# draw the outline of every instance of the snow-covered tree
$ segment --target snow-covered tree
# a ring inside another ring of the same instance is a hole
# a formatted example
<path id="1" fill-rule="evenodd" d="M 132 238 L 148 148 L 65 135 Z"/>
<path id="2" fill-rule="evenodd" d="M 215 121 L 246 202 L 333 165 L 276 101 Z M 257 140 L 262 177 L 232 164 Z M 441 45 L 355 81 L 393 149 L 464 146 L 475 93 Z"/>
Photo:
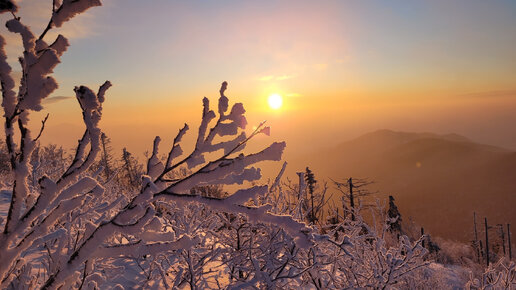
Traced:
<path id="1" fill-rule="evenodd" d="M 102 150 L 100 122 L 105 94 L 111 83 L 106 81 L 96 92 L 85 86 L 77 86 L 74 90 L 83 115 L 85 131 L 77 146 L 73 159 L 58 179 L 43 175 L 38 182 L 38 188 L 33 190 L 29 187 L 33 152 L 45 125 L 35 137 L 28 128 L 30 112 L 43 110 L 42 101 L 57 88 L 57 81 L 50 75 L 68 46 L 66 38 L 60 34 L 50 45 L 44 39 L 48 31 L 54 27 L 59 27 L 78 14 L 101 3 L 97 0 L 65 0 L 53 2 L 52 16 L 46 29 L 38 38 L 15 14 L 15 6 L 9 10 L 14 17 L 5 24 L 10 31 L 19 34 L 23 41 L 23 56 L 19 57 L 22 73 L 19 90 L 15 92 L 13 74 L 4 50 L 5 40 L 0 35 L 0 74 L 5 122 L 6 142 L 14 179 L 9 209 L 0 238 L 0 282 L 2 287 L 13 286 L 53 288 L 98 284 L 106 280 L 98 271 L 106 260 L 124 257 L 130 253 L 138 258 L 148 255 L 154 256 L 172 251 L 186 251 L 203 241 L 199 236 L 190 232 L 178 235 L 166 230 L 166 222 L 157 215 L 156 205 L 160 203 L 183 207 L 193 202 L 210 210 L 245 215 L 249 220 L 281 226 L 302 247 L 310 245 L 309 228 L 287 216 L 280 216 L 269 213 L 269 206 L 246 206 L 245 202 L 267 192 L 267 186 L 255 186 L 237 191 L 223 198 L 204 197 L 190 191 L 193 187 L 217 184 L 241 184 L 246 181 L 257 181 L 262 174 L 255 164 L 265 160 L 280 160 L 286 143 L 273 143 L 262 151 L 252 154 L 241 153 L 247 142 L 257 134 L 269 132 L 263 123 L 249 136 L 244 132 L 246 122 L 243 105 L 237 102 L 229 110 L 229 100 L 224 94 L 228 83 L 222 83 L 217 113 L 211 110 L 208 98 L 203 99 L 202 121 L 198 131 L 195 146 L 188 155 L 184 152 L 180 141 L 189 128 L 186 124 L 178 133 L 165 161 L 158 158 L 160 138 L 156 137 L 139 193 L 129 199 L 122 195 L 116 197 L 106 194 L 105 187 L 97 180 L 100 170 L 93 172 L 88 171 Z M 38 259 L 47 261 L 44 273 L 37 277 L 31 275 Z M 172 178 L 173 172 L 185 165 L 191 173 L 181 178 Z M 27 259 L 33 253 L 34 261 Z"/>
<path id="2" fill-rule="evenodd" d="M 509 261 L 504 257 L 497 262 L 488 266 L 484 273 L 479 277 L 474 277 L 472 273 L 470 276 L 470 280 L 466 285 L 466 289 L 516 289 L 516 263 L 513 261 Z"/>
<path id="3" fill-rule="evenodd" d="M 15 91 L 13 74 L 4 49 L 5 39 L 0 35 L 0 73 L 7 153 L 14 183 L 8 192 L 9 209 L 5 219 L 0 221 L 0 288 L 77 288 L 126 287 L 165 288 L 188 287 L 192 289 L 209 287 L 246 288 L 383 288 L 393 285 L 403 285 L 413 272 L 428 264 L 422 258 L 426 253 L 419 240 L 412 241 L 402 234 L 392 247 L 383 239 L 388 226 L 378 230 L 365 222 L 358 212 L 353 219 L 335 213 L 338 223 L 328 229 L 321 218 L 309 228 L 305 223 L 316 207 L 321 212 L 326 199 L 323 194 L 308 205 L 304 175 L 300 173 L 300 183 L 294 188 L 281 183 L 286 162 L 272 185 L 259 185 L 262 171 L 255 164 L 267 160 L 280 161 L 286 143 L 276 141 L 261 151 L 251 154 L 244 152 L 247 143 L 258 134 L 268 134 L 270 130 L 263 122 L 250 135 L 245 132 L 247 123 L 243 105 L 237 102 L 231 106 L 226 96 L 227 82 L 222 83 L 216 109 L 212 109 L 208 98 L 202 99 L 202 113 L 195 143 L 189 151 L 182 141 L 189 128 L 186 123 L 178 132 L 164 159 L 159 155 L 161 137 L 156 137 L 143 174 L 138 172 L 129 153 L 124 150 L 125 169 L 131 181 L 107 187 L 102 167 L 93 169 L 103 151 L 102 134 L 99 124 L 106 92 L 112 83 L 106 81 L 96 92 L 85 86 L 75 87 L 74 91 L 82 112 L 85 129 L 71 159 L 61 158 L 60 165 L 46 171 L 42 151 L 36 149 L 45 124 L 43 119 L 41 130 L 34 136 L 29 129 L 30 112 L 43 110 L 42 101 L 58 87 L 51 74 L 69 44 L 61 34 L 49 45 L 45 40 L 48 30 L 59 27 L 79 13 L 100 4 L 99 0 L 53 0 L 52 16 L 46 29 L 38 38 L 16 16 L 16 5 L 10 1 L 2 2 L 0 12 L 10 12 L 13 18 L 7 22 L 8 30 L 21 36 L 24 50 L 20 59 L 22 74 L 19 89 Z M 223 185 L 254 185 L 231 192 L 222 191 Z M 308 174 L 308 189 L 313 192 L 315 180 Z M 62 162 L 69 163 L 60 170 Z"/>

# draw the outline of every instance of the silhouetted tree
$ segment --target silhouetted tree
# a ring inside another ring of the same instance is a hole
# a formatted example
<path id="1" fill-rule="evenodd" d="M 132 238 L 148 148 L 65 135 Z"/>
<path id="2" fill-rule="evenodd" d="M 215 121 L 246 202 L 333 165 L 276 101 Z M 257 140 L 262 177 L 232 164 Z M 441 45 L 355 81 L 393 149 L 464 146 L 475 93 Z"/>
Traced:
<path id="1" fill-rule="evenodd" d="M 389 197 L 389 206 L 387 214 L 388 214 L 388 218 L 387 222 L 389 226 L 389 230 L 392 232 L 396 232 L 396 233 L 400 234 L 402 230 L 401 227 L 401 222 L 402 220 L 401 215 L 397 207 L 394 202 L 395 200 L 394 198 L 391 194 Z"/>
<path id="2" fill-rule="evenodd" d="M 486 246 L 485 244 L 486 251 L 485 249 L 486 255 L 486 263 L 488 267 L 489 265 L 490 260 L 489 249 L 489 235 L 488 231 L 489 229 L 487 219 L 487 217 L 485 217 L 485 240 Z"/>
<path id="3" fill-rule="evenodd" d="M 101 133 L 101 143 L 102 151 L 101 160 L 101 164 L 103 167 L 103 172 L 105 176 L 106 180 L 107 180 L 113 175 L 114 171 L 112 163 L 113 163 L 112 151 L 111 142 L 111 138 L 107 137 L 105 133 Z"/>
<path id="4" fill-rule="evenodd" d="M 368 191 L 370 190 L 366 187 L 374 182 L 367 179 L 359 178 L 354 178 L 350 177 L 344 182 L 333 181 L 337 188 L 343 195 L 343 203 L 344 215 L 347 215 L 348 212 L 350 212 L 352 221 L 356 221 L 355 215 L 356 205 L 356 201 L 360 201 L 364 197 L 369 196 L 375 192 Z M 349 203 L 349 207 L 345 205 Z M 367 205 L 361 205 L 364 206 L 369 206 Z"/>
<path id="5" fill-rule="evenodd" d="M 502 246 L 503 250 L 503 254 L 505 257 L 506 253 L 505 240 L 505 236 L 504 231 L 503 224 L 497 224 L 497 225 L 499 228 L 499 232 Z"/>
<path id="6" fill-rule="evenodd" d="M 219 198 L 223 198 L 228 196 L 228 193 L 223 190 L 223 186 L 218 184 L 214 185 L 196 186 L 190 190 L 190 194 L 194 194 L 199 195 L 204 197 Z"/>
<path id="7" fill-rule="evenodd" d="M 139 163 L 137 159 L 124 147 L 122 157 L 123 167 L 123 171 L 122 178 L 129 182 L 130 187 L 137 187 L 140 183 L 141 178 L 143 173 L 143 165 Z"/>
<path id="8" fill-rule="evenodd" d="M 424 229 L 425 228 L 421 227 L 421 231 L 422 247 L 427 249 L 429 254 L 437 254 L 441 249 L 436 243 L 432 241 L 431 236 L 428 234 L 425 235 Z"/>
<path id="9" fill-rule="evenodd" d="M 311 223 L 315 223 L 316 219 L 314 207 L 314 192 L 316 181 L 313 172 L 307 167 L 306 166 L 306 171 L 305 180 L 308 186 L 311 202 L 311 210 L 310 221 Z"/>
<path id="10" fill-rule="evenodd" d="M 477 257 L 477 262 L 480 263 L 480 259 L 483 254 L 482 253 L 482 248 L 480 244 L 480 242 L 478 238 L 478 234 L 476 220 L 476 212 L 473 213 L 474 231 L 474 239 L 472 243 L 474 249 Z"/>
<path id="11" fill-rule="evenodd" d="M 507 231 L 508 243 L 509 259 L 510 260 L 512 260 L 512 248 L 511 239 L 510 228 L 510 224 L 507 224 Z"/>

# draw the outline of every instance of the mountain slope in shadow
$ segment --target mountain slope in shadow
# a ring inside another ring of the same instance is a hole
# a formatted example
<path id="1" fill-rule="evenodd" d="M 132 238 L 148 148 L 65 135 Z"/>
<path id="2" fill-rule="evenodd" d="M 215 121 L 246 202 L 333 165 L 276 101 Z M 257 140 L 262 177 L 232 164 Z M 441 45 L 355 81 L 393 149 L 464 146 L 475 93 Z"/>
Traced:
<path id="1" fill-rule="evenodd" d="M 501 223 L 516 224 L 516 153 L 497 147 L 475 143 L 466 138 L 456 134 L 440 135 L 429 133 L 416 133 L 396 132 L 388 130 L 379 130 L 344 143 L 325 152 L 317 152 L 317 160 L 310 165 L 319 176 L 340 180 L 347 177 L 366 177 L 375 181 L 374 188 L 380 192 L 377 196 L 385 200 L 386 196 L 393 195 L 405 221 L 410 217 L 427 231 L 434 235 L 465 241 L 473 240 L 473 211 L 477 212 L 477 225 L 482 224 L 480 218 L 487 217 L 490 225 Z"/>

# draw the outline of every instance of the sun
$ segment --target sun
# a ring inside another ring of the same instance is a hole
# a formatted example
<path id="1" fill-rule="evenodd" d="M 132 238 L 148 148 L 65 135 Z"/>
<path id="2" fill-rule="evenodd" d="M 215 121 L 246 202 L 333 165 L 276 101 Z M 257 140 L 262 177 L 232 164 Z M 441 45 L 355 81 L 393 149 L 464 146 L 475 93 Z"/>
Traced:
<path id="1" fill-rule="evenodd" d="M 271 108 L 275 110 L 276 110 L 282 107 L 283 101 L 282 97 L 278 94 L 273 94 L 268 97 L 268 103 Z"/>

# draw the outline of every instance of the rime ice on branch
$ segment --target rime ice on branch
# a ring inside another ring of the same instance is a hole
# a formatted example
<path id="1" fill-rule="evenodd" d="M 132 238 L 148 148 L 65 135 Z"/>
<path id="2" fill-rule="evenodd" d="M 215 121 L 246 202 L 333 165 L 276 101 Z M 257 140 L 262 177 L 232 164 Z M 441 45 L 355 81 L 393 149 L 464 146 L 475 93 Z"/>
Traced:
<path id="1" fill-rule="evenodd" d="M 13 5 L 10 10 L 2 8 L 1 12 L 10 11 L 14 17 L 5 24 L 9 31 L 20 35 L 23 46 L 23 53 L 19 58 L 22 74 L 18 91 L 15 93 L 13 73 L 4 50 L 5 40 L 0 35 L 0 80 L 2 92 L 2 106 L 4 113 L 5 139 L 12 169 L 14 173 L 14 182 L 8 214 L 0 238 L 0 281 L 2 288 L 10 283 L 13 278 L 24 265 L 26 261 L 20 257 L 27 250 L 45 241 L 45 237 L 59 231 L 54 226 L 66 213 L 85 202 L 88 198 L 85 192 L 101 193 L 102 189 L 93 179 L 81 176 L 96 157 L 98 138 L 100 131 L 98 125 L 101 115 L 101 104 L 104 96 L 99 97 L 86 87 L 76 88 L 76 94 L 83 111 L 83 117 L 86 127 L 84 135 L 78 147 L 76 158 L 60 180 L 54 181 L 44 177 L 40 181 L 40 189 L 38 193 L 31 192 L 28 183 L 28 178 L 31 171 L 31 157 L 37 141 L 44 128 L 45 118 L 40 133 L 35 136 L 28 130 L 29 115 L 31 111 L 38 111 L 42 109 L 41 102 L 57 88 L 57 83 L 51 75 L 68 45 L 66 38 L 60 35 L 49 46 L 43 38 L 44 34 L 37 38 L 30 29 L 15 16 L 16 9 Z M 89 1 L 64 1 L 61 5 L 54 1 L 53 17 L 60 18 L 60 25 L 78 13 L 101 3 Z M 50 21 L 44 33 L 53 27 L 54 22 Z M 16 143 L 15 130 L 19 132 L 19 139 Z"/>
<path id="2" fill-rule="evenodd" d="M 228 83 L 222 83 L 218 105 L 218 117 L 214 125 L 210 127 L 210 122 L 217 117 L 207 98 L 203 99 L 202 119 L 195 145 L 190 154 L 184 156 L 180 141 L 189 128 L 186 124 L 178 133 L 165 163 L 158 158 L 159 136 L 155 139 L 152 156 L 148 160 L 147 175 L 143 177 L 141 191 L 129 201 L 124 196 L 114 199 L 106 195 L 104 188 L 88 170 L 100 151 L 101 131 L 99 127 L 106 90 L 112 85 L 108 82 L 104 83 L 96 93 L 87 87 L 79 86 L 74 89 L 79 104 L 82 110 L 85 131 L 75 150 L 75 155 L 68 168 L 55 180 L 44 175 L 39 181 L 39 188 L 35 191 L 29 187 L 28 181 L 31 170 L 30 158 L 43 129 L 35 138 L 28 128 L 29 112 L 42 110 L 42 101 L 57 88 L 57 82 L 51 75 L 68 45 L 67 39 L 60 34 L 49 46 L 43 38 L 52 27 L 59 27 L 76 15 L 94 6 L 100 5 L 99 1 L 77 0 L 65 0 L 61 2 L 54 1 L 52 16 L 42 35 L 37 37 L 16 16 L 7 22 L 8 30 L 21 36 L 23 43 L 23 56 L 19 58 L 22 71 L 19 90 L 15 92 L 13 75 L 4 50 L 5 41 L 0 35 L 0 74 L 5 122 L 6 141 L 15 180 L 8 214 L 0 239 L 0 282 L 2 287 L 9 285 L 38 285 L 37 280 L 24 279 L 32 267 L 22 256 L 38 247 L 45 246 L 53 262 L 48 269 L 44 288 L 70 287 L 82 279 L 82 283 L 93 282 L 94 275 L 87 275 L 95 261 L 122 256 L 130 253 L 144 255 L 190 248 L 196 243 L 197 237 L 188 235 L 176 236 L 160 231 L 163 227 L 162 221 L 156 217 L 155 202 L 183 204 L 194 202 L 212 210 L 244 214 L 252 220 L 281 225 L 296 238 L 300 245 L 309 245 L 310 241 L 304 224 L 296 222 L 290 217 L 271 214 L 267 205 L 258 207 L 246 206 L 245 202 L 267 192 L 267 186 L 256 186 L 238 191 L 224 199 L 214 199 L 189 193 L 192 187 L 216 184 L 241 184 L 245 181 L 257 181 L 261 176 L 260 170 L 253 166 L 261 160 L 280 160 L 286 143 L 274 143 L 259 153 L 244 155 L 242 151 L 249 140 L 257 134 L 270 132 L 263 123 L 248 137 L 243 130 L 247 124 L 242 103 L 235 103 L 229 111 L 229 100 L 224 94 Z M 178 179 L 171 178 L 173 172 L 183 166 L 190 168 L 188 175 Z M 113 243 L 121 235 L 131 238 L 129 243 Z M 219 157 L 207 162 L 207 154 L 221 152 Z M 51 240 L 60 243 L 56 249 L 47 247 Z M 20 140 L 16 143 L 14 132 L 17 128 Z"/>
<path id="3" fill-rule="evenodd" d="M 183 148 L 182 139 L 190 128 L 186 124 L 179 130 L 165 159 L 159 158 L 160 138 L 155 138 L 145 174 L 140 181 L 139 191 L 130 193 L 109 191 L 109 185 L 101 184 L 97 178 L 101 169 L 94 172 L 91 168 L 100 152 L 102 131 L 99 127 L 105 95 L 111 83 L 106 81 L 96 92 L 85 86 L 77 86 L 74 90 L 82 112 L 85 129 L 68 166 L 56 177 L 43 176 L 30 184 L 32 154 L 44 127 L 45 119 L 39 133 L 34 136 L 28 128 L 30 112 L 42 110 L 42 101 L 58 87 L 51 74 L 68 46 L 66 38 L 60 35 L 49 45 L 44 40 L 46 33 L 53 27 L 59 27 L 76 15 L 101 3 L 94 0 L 54 0 L 52 16 L 46 29 L 38 38 L 16 16 L 16 6 L 0 7 L 0 12 L 12 12 L 13 18 L 6 23 L 9 31 L 19 34 L 23 41 L 23 56 L 19 58 L 22 71 L 19 89 L 15 91 L 13 75 L 4 50 L 5 40 L 0 35 L 0 76 L 5 124 L 5 138 L 14 178 L 9 211 L 0 236 L 0 288 L 100 288 L 110 280 L 109 272 L 125 273 L 128 259 L 137 263 L 148 279 L 159 276 L 164 286 L 181 287 L 187 280 L 191 288 L 206 288 L 209 282 L 196 280 L 213 271 L 206 268 L 209 261 L 229 269 L 232 287 L 305 287 L 331 288 L 384 287 L 398 283 L 401 277 L 423 265 L 419 258 L 425 253 L 419 242 L 412 243 L 403 236 L 396 248 L 388 248 L 380 237 L 367 228 L 367 235 L 359 234 L 367 226 L 363 223 L 346 220 L 337 228 L 349 228 L 349 234 L 334 233 L 335 241 L 328 235 L 313 235 L 314 230 L 301 222 L 306 216 L 301 205 L 304 185 L 300 184 L 294 206 L 277 204 L 272 197 L 271 191 L 279 190 L 278 198 L 285 198 L 280 179 L 286 164 L 270 189 L 265 185 L 256 185 L 236 191 L 221 198 L 203 196 L 195 188 L 258 182 L 262 175 L 256 163 L 267 160 L 280 161 L 285 146 L 285 142 L 275 142 L 260 152 L 246 155 L 243 150 L 250 139 L 259 134 L 269 135 L 271 129 L 262 123 L 249 136 L 244 132 L 247 122 L 243 105 L 239 102 L 231 106 L 225 94 L 227 83 L 222 83 L 216 110 L 210 108 L 210 100 L 202 99 L 202 117 L 193 149 Z M 44 260 L 36 270 L 34 255 Z M 161 287 L 159 283 L 149 283 L 148 287 Z M 349 278 L 357 273 L 363 276 L 358 279 Z M 120 268 L 112 261 L 126 263 Z M 299 216 L 296 221 L 291 214 Z"/>
<path id="4" fill-rule="evenodd" d="M 239 190 L 225 198 L 217 199 L 190 193 L 190 189 L 200 186 L 219 184 L 240 184 L 244 181 L 255 181 L 261 177 L 259 169 L 250 166 L 265 160 L 280 160 L 286 143 L 273 143 L 265 149 L 257 153 L 246 155 L 240 152 L 251 138 L 263 131 L 263 123 L 249 136 L 237 132 L 245 127 L 244 109 L 241 103 L 236 103 L 227 115 L 228 101 L 223 92 L 227 84 L 223 83 L 219 100 L 219 117 L 213 127 L 208 126 L 215 117 L 215 113 L 209 108 L 208 98 L 203 99 L 203 115 L 196 144 L 191 153 L 180 159 L 182 150 L 180 141 L 188 128 L 187 124 L 179 130 L 165 163 L 158 158 L 160 138 L 156 137 L 153 146 L 153 152 L 148 160 L 147 173 L 144 177 L 141 192 L 137 195 L 125 206 L 108 218 L 98 221 L 93 225 L 95 229 L 89 236 L 85 235 L 66 263 L 66 267 L 62 268 L 47 280 L 46 287 L 55 287 L 66 282 L 82 264 L 99 259 L 111 258 L 136 252 L 142 255 L 156 255 L 161 251 L 171 251 L 179 248 L 188 249 L 194 245 L 198 237 L 185 235 L 171 240 L 169 233 L 160 233 L 154 231 L 165 227 L 161 220 L 154 218 L 156 213 L 155 206 L 157 202 L 174 203 L 182 207 L 193 202 L 215 211 L 246 215 L 250 220 L 279 225 L 295 238 L 300 246 L 305 247 L 311 244 L 305 224 L 294 221 L 290 216 L 280 216 L 269 213 L 270 204 L 258 207 L 246 206 L 245 202 L 267 193 L 267 186 L 254 186 L 247 189 Z M 119 234 L 129 235 L 135 239 L 134 243 L 111 245 L 108 242 Z M 190 174 L 178 179 L 170 178 L 169 174 L 183 165 L 188 166 Z M 205 153 L 215 153 L 221 151 L 221 156 L 210 161 L 206 161 Z M 216 136 L 229 138 L 229 141 L 216 142 Z M 150 232 L 154 232 L 152 239 L 148 239 Z M 91 96 L 91 92 L 85 91 L 85 95 Z"/>

